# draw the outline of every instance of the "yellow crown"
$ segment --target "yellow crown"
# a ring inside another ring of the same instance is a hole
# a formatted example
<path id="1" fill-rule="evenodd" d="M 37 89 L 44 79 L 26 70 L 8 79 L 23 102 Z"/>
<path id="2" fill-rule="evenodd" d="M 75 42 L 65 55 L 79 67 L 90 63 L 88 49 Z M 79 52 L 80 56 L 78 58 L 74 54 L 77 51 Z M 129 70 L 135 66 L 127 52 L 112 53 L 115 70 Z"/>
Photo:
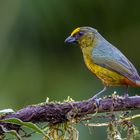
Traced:
<path id="1" fill-rule="evenodd" d="M 80 28 L 79 27 L 75 29 L 71 34 L 71 36 L 72 36 L 80 31 Z"/>

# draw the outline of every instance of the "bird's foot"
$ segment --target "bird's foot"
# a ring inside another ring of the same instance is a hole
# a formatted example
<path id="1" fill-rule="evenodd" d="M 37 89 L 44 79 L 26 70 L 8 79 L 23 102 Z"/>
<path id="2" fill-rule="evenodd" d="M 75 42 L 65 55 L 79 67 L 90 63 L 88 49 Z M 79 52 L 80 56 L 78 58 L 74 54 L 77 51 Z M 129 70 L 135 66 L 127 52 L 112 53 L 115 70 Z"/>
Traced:
<path id="1" fill-rule="evenodd" d="M 128 90 L 128 86 L 126 86 L 125 93 L 124 94 L 124 98 L 128 98 L 129 97 Z"/>
<path id="2" fill-rule="evenodd" d="M 89 101 L 95 102 L 98 107 L 99 107 L 99 104 L 101 99 L 97 99 L 97 97 L 103 93 L 103 92 L 107 90 L 107 89 L 106 85 L 103 89 L 91 98 L 90 97 Z"/>
<path id="3" fill-rule="evenodd" d="M 124 94 L 124 98 L 128 98 L 129 96 L 128 92 L 125 92 Z"/>
<path id="4" fill-rule="evenodd" d="M 94 96 L 87 101 L 89 101 L 95 103 L 95 104 L 98 108 L 100 104 L 100 100 L 102 99 L 97 99 L 97 96 L 96 95 Z"/>
<path id="5" fill-rule="evenodd" d="M 93 101 L 97 100 L 97 94 L 95 95 L 88 100 Z"/>

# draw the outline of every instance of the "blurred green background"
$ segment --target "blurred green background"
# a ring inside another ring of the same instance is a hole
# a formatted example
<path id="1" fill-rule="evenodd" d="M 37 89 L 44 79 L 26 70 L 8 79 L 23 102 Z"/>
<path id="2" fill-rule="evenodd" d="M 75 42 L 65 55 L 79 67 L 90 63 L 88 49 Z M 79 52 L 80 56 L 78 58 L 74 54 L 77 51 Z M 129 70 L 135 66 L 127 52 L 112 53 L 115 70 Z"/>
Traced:
<path id="1" fill-rule="evenodd" d="M 69 96 L 76 100 L 88 99 L 102 88 L 102 83 L 88 71 L 84 64 L 81 51 L 77 46 L 64 44 L 65 39 L 74 28 L 81 26 L 90 26 L 98 29 L 99 32 L 109 41 L 120 49 L 130 60 L 136 67 L 140 74 L 140 71 L 140 14 L 140 1 L 138 0 L 133 1 L 129 0 L 76 0 L 78 1 L 72 0 L 68 1 L 64 0 L 11 0 L 6 1 L 2 0 L 0 2 L 0 109 L 11 108 L 15 110 L 19 109 L 29 104 L 33 104 L 43 102 L 48 97 L 52 100 L 62 101 Z M 107 138 L 105 128 L 95 128 L 90 135 L 88 128 L 81 125 L 79 125 L 80 136 L 80 140 L 84 140 L 86 139 L 90 140 L 94 139 L 98 140 Z M 131 96 L 140 93 L 140 89 L 130 88 Z M 110 94 L 115 90 L 119 93 L 125 91 L 121 88 L 110 88 Z M 35 136 L 27 139 L 36 139 L 39 137 Z"/>

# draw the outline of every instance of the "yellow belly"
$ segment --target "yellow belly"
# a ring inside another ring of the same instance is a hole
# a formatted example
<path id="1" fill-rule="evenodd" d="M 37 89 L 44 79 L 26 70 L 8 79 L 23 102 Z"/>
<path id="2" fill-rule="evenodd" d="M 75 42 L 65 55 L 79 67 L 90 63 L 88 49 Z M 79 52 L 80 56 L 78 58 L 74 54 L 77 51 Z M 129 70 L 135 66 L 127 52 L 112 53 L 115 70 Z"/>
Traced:
<path id="1" fill-rule="evenodd" d="M 86 65 L 90 71 L 98 77 L 102 81 L 104 85 L 109 86 L 116 86 L 121 85 L 123 84 L 122 80 L 123 81 L 125 77 L 117 73 L 107 69 L 95 64 L 94 63 L 88 56 L 85 57 L 84 55 L 84 60 Z"/>

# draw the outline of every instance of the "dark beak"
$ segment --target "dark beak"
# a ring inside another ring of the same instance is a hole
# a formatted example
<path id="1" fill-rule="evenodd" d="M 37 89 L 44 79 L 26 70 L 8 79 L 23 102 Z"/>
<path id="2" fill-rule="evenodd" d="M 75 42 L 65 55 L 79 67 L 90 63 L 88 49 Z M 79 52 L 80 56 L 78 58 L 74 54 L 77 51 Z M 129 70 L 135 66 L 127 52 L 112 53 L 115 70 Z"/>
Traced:
<path id="1" fill-rule="evenodd" d="M 64 42 L 67 43 L 71 43 L 76 42 L 76 38 L 72 36 L 68 36 L 70 37 L 66 38 Z"/>

